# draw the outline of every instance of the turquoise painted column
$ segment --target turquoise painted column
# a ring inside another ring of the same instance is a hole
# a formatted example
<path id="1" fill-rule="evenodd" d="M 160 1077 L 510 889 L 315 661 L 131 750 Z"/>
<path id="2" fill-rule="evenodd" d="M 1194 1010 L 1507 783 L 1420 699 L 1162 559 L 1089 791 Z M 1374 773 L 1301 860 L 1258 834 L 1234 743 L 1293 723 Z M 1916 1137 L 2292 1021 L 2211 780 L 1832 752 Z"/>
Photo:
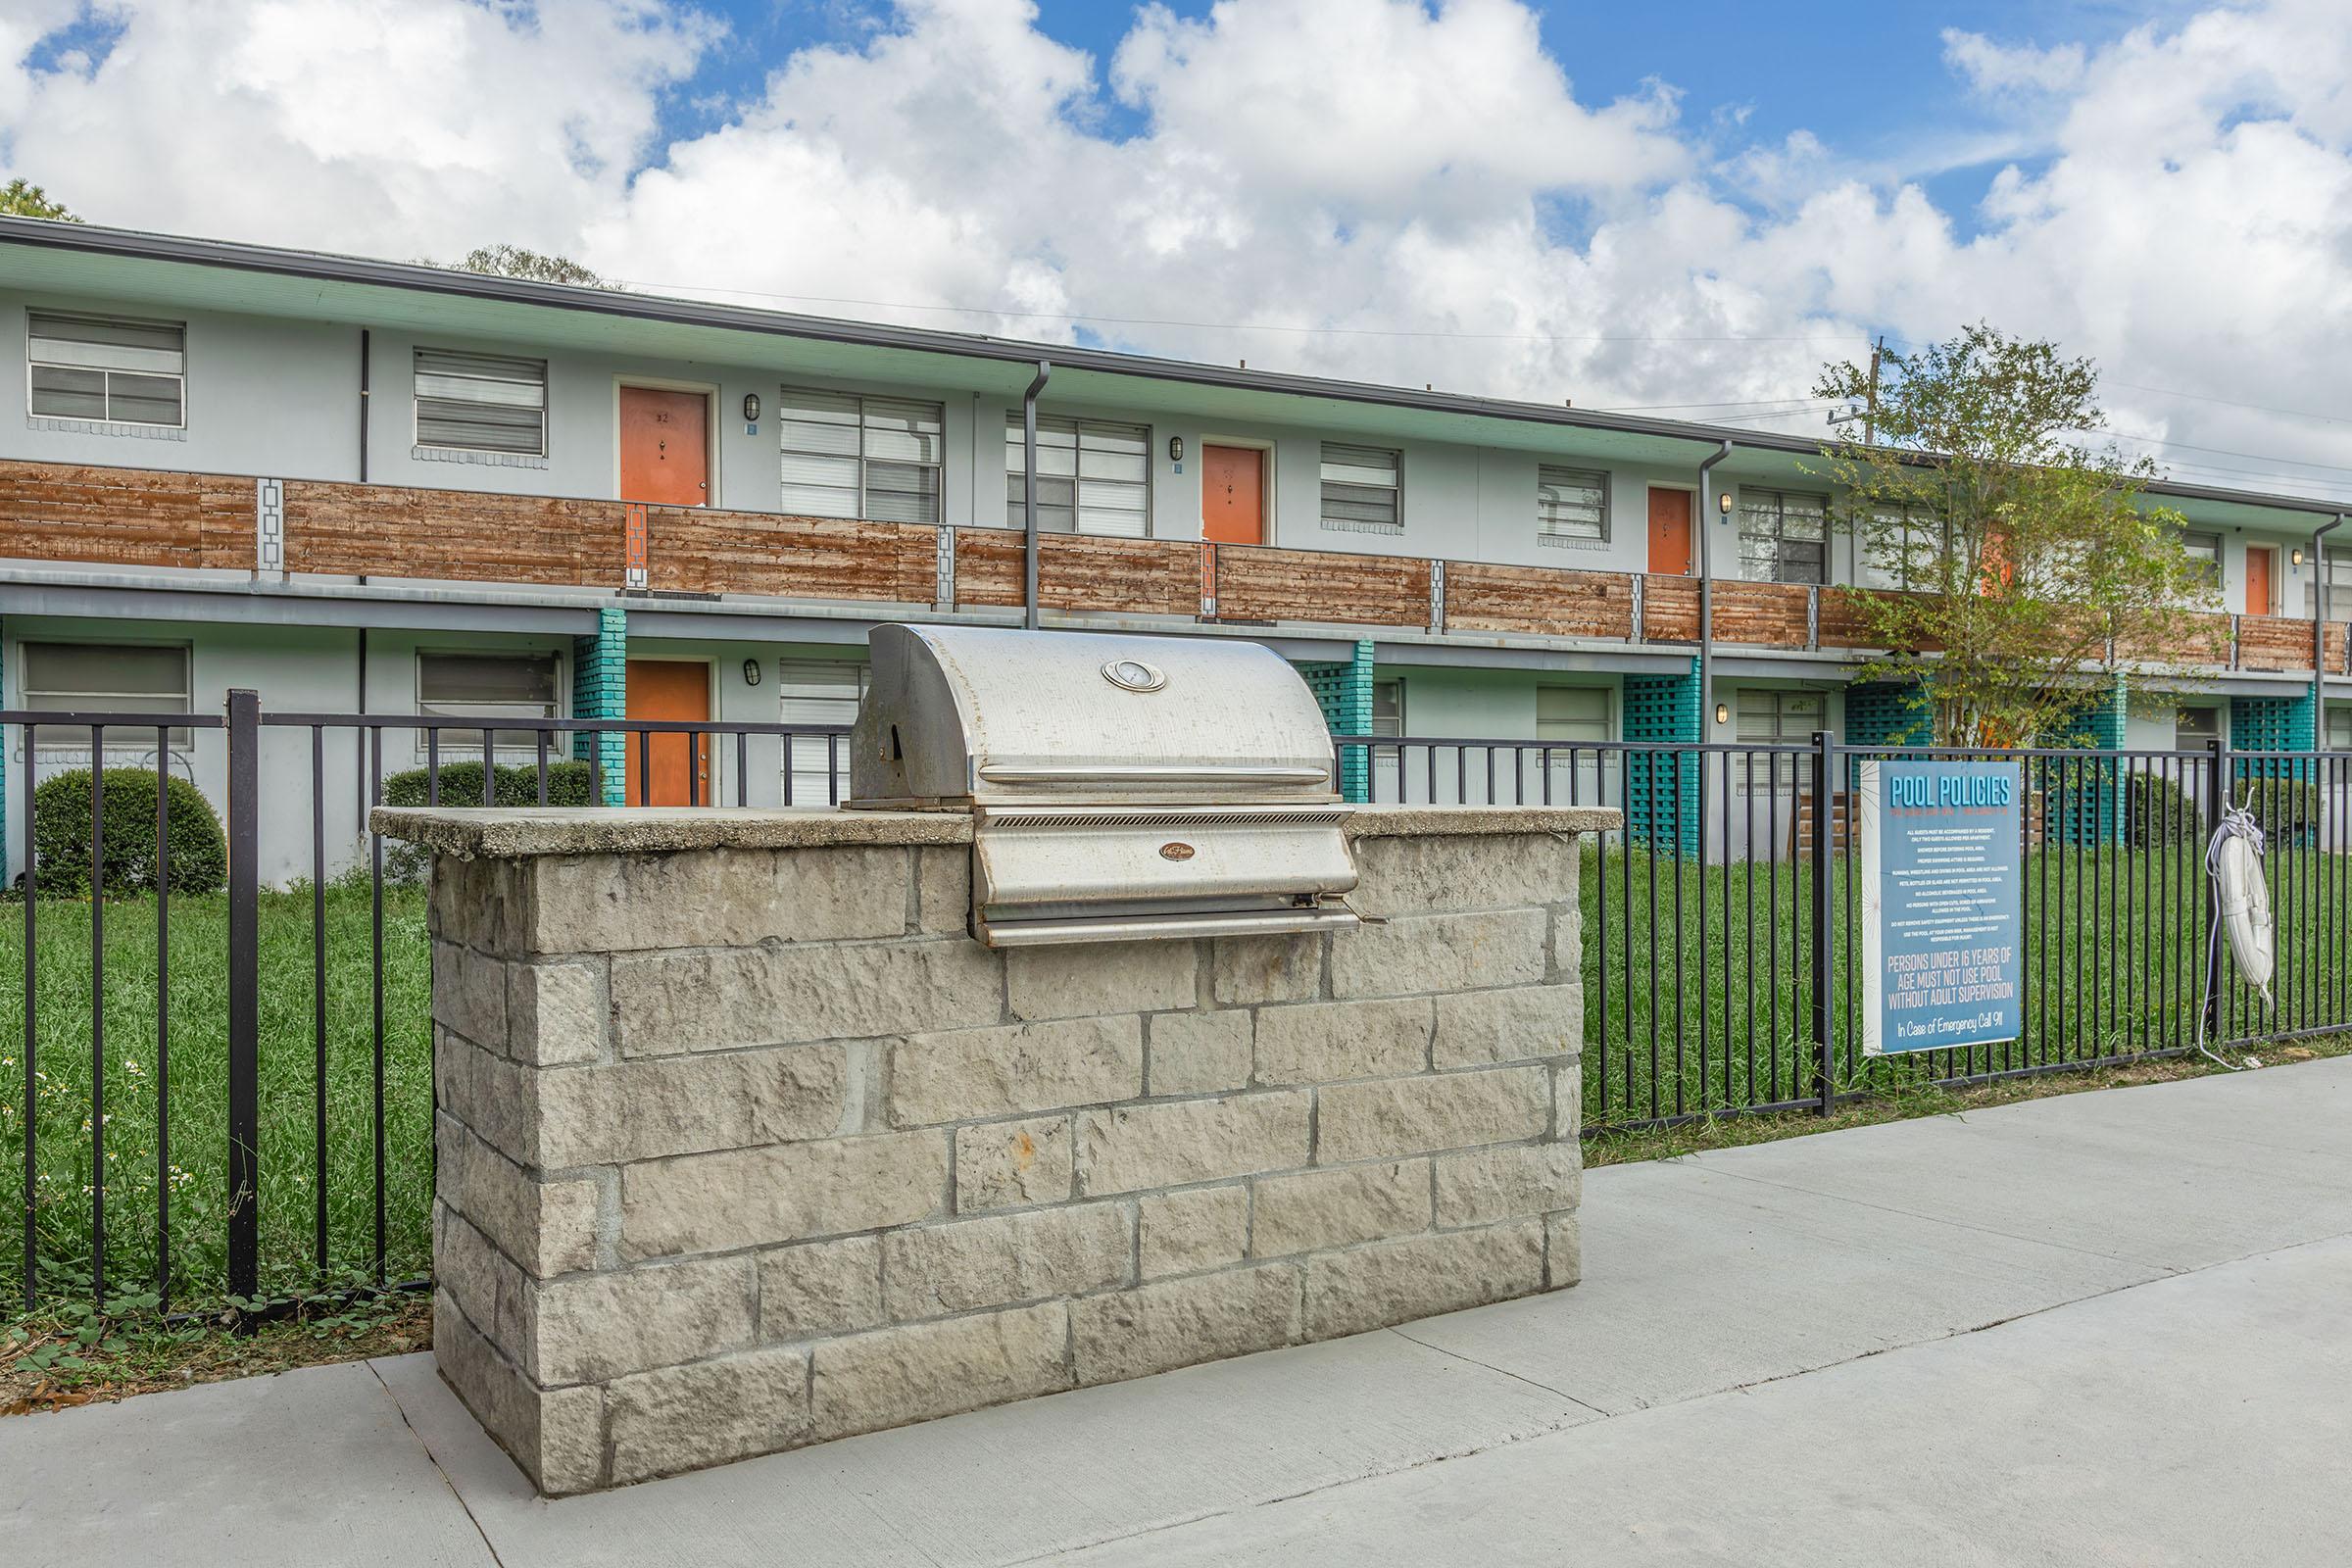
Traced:
<path id="1" fill-rule="evenodd" d="M 579 718 L 622 718 L 626 716 L 627 617 L 625 608 L 607 607 L 600 610 L 598 632 L 574 639 L 573 717 Z M 618 732 L 592 733 L 574 732 L 573 757 L 594 762 L 601 773 L 601 805 L 624 806 L 626 795 L 626 737 Z"/>
<path id="2" fill-rule="evenodd" d="M 2085 759 L 2084 762 L 2064 764 L 2079 775 L 2053 791 L 2059 798 L 2059 836 L 2062 842 L 2077 846 L 2113 845 L 2123 843 L 2125 818 L 2121 798 L 2121 769 L 2116 761 Z M 2116 753 L 2124 749 L 2129 703 L 2124 679 L 2120 674 L 2094 704 L 2078 712 L 2059 733 L 2058 744 L 2078 746 L 2087 753 Z"/>
<path id="3" fill-rule="evenodd" d="M 1356 641 L 1346 662 L 1300 665 L 1300 672 L 1317 701 L 1331 734 L 1363 736 L 1371 732 L 1373 704 L 1374 643 L 1369 639 Z M 1345 751 L 1339 759 L 1340 787 L 1344 800 L 1362 804 L 1370 799 L 1370 757 L 1361 748 Z"/>
<path id="4" fill-rule="evenodd" d="M 1700 753 L 1626 753 L 1626 822 L 1631 841 L 1658 852 L 1694 857 L 1699 851 Z M 1635 742 L 1701 742 L 1703 717 L 1697 659 L 1693 658 L 1687 672 L 1665 675 L 1628 675 L 1623 678 L 1624 740 Z"/>
<path id="5" fill-rule="evenodd" d="M 1928 745 L 1933 734 L 1927 715 L 1913 705 L 1912 689 L 1900 682 L 1876 682 L 1852 686 L 1846 694 L 1844 727 L 1848 745 L 1899 747 Z"/>

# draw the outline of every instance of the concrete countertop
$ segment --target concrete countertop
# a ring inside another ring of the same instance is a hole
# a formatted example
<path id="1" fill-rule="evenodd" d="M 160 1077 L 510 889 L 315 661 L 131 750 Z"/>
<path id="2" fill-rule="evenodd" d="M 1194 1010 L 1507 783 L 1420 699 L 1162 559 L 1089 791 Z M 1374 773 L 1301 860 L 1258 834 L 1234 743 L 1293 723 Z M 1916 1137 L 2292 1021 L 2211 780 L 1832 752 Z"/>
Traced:
<path id="1" fill-rule="evenodd" d="M 859 845 L 953 845 L 970 843 L 973 819 L 963 811 L 906 811 L 701 808 L 476 808 L 378 807 L 369 814 L 372 829 L 439 853 L 470 858 L 607 854 L 652 854 L 720 848 L 782 849 Z M 1350 838 L 1535 833 L 1575 834 L 1612 830 L 1621 825 L 1621 812 L 1597 808 L 1369 806 L 1354 808 L 1344 824 Z"/>

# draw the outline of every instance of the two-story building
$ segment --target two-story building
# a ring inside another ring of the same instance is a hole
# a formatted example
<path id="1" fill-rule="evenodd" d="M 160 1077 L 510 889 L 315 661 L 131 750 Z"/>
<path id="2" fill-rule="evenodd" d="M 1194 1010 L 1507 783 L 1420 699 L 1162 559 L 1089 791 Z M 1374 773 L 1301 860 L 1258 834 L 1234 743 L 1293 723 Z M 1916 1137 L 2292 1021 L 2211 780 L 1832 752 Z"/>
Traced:
<path id="1" fill-rule="evenodd" d="M 284 711 L 846 722 L 857 706 L 866 627 L 903 618 L 1252 637 L 1313 670 L 1338 731 L 1532 741 L 1798 739 L 1823 726 L 1873 740 L 1891 705 L 1848 698 L 1868 661 L 1839 589 L 1868 581 L 1807 438 L 449 271 L 432 268 L 68 224 L 0 219 L 0 668 L 10 709 L 216 711 L 234 686 Z M 2313 500 L 2162 484 L 2216 572 L 2215 624 L 2230 651 L 2173 704 L 2136 710 L 2107 742 L 2163 747 L 2230 732 L 2240 745 L 2352 745 L 2352 539 L 2328 563 L 2334 597 L 2322 612 L 2319 533 L 2337 512 Z M 776 740 L 710 756 L 715 798 L 778 802 L 788 766 Z M 1485 770 L 1380 761 L 1353 788 L 1482 799 Z M 338 845 L 357 844 L 366 760 L 348 733 L 331 747 L 323 795 Z M 218 733 L 173 735 L 171 763 L 219 798 L 223 768 Z M 307 812 L 264 825 L 273 873 L 308 866 Z M 309 735 L 271 730 L 264 765 L 308 774 Z M 6 772 L 7 845 L 20 845 L 26 763 L 20 745 Z M 86 760 L 87 732 L 43 732 L 38 768 Z M 796 801 L 823 787 L 823 743 L 801 742 Z M 423 745 L 400 731 L 386 767 L 419 762 Z M 1034 529 L 1028 498 L 1026 413 L 1036 419 Z M 143 760 L 154 736 L 119 738 Z"/>

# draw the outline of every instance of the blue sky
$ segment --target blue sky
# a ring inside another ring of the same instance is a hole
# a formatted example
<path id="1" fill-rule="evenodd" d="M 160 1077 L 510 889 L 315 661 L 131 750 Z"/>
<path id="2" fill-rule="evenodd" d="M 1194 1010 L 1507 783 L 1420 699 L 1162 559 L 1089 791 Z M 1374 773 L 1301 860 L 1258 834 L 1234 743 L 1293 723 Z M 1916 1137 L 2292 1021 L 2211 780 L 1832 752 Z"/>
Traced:
<path id="1" fill-rule="evenodd" d="M 1544 46 L 1568 73 L 1579 100 L 1595 104 L 1638 93 L 1654 77 L 1683 92 L 1682 121 L 1692 128 L 1722 123 L 1727 140 L 1778 143 L 1793 131 L 1809 130 L 1841 155 L 1918 181 L 1970 233 L 1976 226 L 1974 208 L 1991 174 L 2009 161 L 2034 172 L 2037 151 L 2018 148 L 2013 127 L 1964 91 L 1942 57 L 1945 29 L 1979 32 L 2011 44 L 2108 43 L 2133 27 L 2189 14 L 2187 4 L 2114 4 L 2096 0 L 1961 0 L 1932 6 L 1911 0 L 1848 5 L 1683 0 L 1670 4 L 1540 3 Z M 767 74 L 797 50 L 815 44 L 855 48 L 894 23 L 889 0 L 700 0 L 706 10 L 727 22 L 732 35 L 663 105 L 663 125 L 672 137 L 707 129 L 734 103 L 758 96 Z M 1117 103 L 1103 83 L 1108 62 L 1139 9 L 1121 0 L 1040 0 L 1038 24 L 1051 36 L 1095 55 L 1103 127 L 1116 135 L 1142 129 L 1141 116 Z M 1206 16 L 1213 0 L 1162 0 L 1163 8 L 1187 19 Z M 1947 168 L 1956 151 L 1998 150 Z"/>

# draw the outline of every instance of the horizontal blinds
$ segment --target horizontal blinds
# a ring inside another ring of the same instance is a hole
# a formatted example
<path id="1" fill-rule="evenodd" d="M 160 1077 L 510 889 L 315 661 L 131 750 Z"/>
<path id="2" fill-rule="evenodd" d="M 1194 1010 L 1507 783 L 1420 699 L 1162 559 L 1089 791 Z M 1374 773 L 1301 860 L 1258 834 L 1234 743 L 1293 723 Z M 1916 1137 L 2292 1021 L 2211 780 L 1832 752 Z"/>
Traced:
<path id="1" fill-rule="evenodd" d="M 1537 738 L 1541 740 L 1585 742 L 1609 740 L 1609 704 L 1607 691 L 1598 688 L 1540 687 L 1537 692 Z"/>
<path id="2" fill-rule="evenodd" d="M 1042 415 L 1038 420 L 1040 527 L 1119 537 L 1147 537 L 1150 531 L 1149 426 Z M 1021 416 L 1008 413 L 1005 425 L 1008 517 L 1022 521 L 1025 504 L 1026 449 Z"/>
<path id="3" fill-rule="evenodd" d="M 421 348 L 416 350 L 414 367 L 417 440 L 420 445 L 514 455 L 546 455 L 547 366 L 546 361 Z"/>
<path id="4" fill-rule="evenodd" d="M 1401 456 L 1397 451 L 1326 442 L 1320 446 L 1321 520 L 1324 527 L 1353 531 L 1393 532 L 1401 531 L 1399 493 Z"/>
<path id="5" fill-rule="evenodd" d="M 184 326 L 179 324 L 33 312 L 28 315 L 28 410 L 33 416 L 178 427 L 184 425 Z"/>
<path id="6" fill-rule="evenodd" d="M 782 510 L 795 514 L 929 524 L 942 520 L 944 406 L 940 404 L 787 386 L 780 393 L 778 411 Z"/>
<path id="7" fill-rule="evenodd" d="M 786 659 L 779 661 L 779 722 L 789 726 L 847 726 L 853 723 L 867 680 L 868 666 L 858 662 Z M 847 797 L 850 755 L 846 743 L 820 735 L 800 735 L 790 738 L 786 763 L 792 783 L 792 802 L 800 806 L 825 804 Z M 828 785 L 828 765 L 834 774 Z"/>
<path id="8" fill-rule="evenodd" d="M 1607 538 L 1607 479 L 1604 473 L 1544 465 L 1538 467 L 1538 533 L 1541 538 L 1602 541 Z"/>

